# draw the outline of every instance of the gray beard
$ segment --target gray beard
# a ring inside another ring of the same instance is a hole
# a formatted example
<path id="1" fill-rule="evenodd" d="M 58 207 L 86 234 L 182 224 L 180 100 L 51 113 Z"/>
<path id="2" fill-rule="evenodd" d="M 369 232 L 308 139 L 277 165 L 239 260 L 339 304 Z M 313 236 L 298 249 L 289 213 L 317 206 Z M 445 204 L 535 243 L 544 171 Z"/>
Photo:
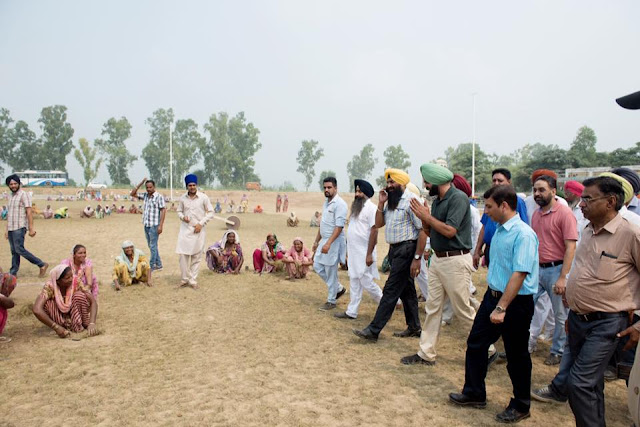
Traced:
<path id="1" fill-rule="evenodd" d="M 358 217 L 362 210 L 367 199 L 363 197 L 361 198 L 356 197 L 353 201 L 351 207 L 351 216 L 358 218 Z"/>

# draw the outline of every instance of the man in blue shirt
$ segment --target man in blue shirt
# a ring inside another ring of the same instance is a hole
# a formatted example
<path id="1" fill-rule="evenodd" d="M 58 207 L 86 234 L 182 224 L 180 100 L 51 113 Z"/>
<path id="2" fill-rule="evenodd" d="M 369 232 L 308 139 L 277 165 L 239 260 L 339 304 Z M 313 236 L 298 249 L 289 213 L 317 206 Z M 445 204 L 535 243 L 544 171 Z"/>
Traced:
<path id="1" fill-rule="evenodd" d="M 319 230 L 313 245 L 314 257 L 314 270 L 324 280 L 328 287 L 328 295 L 327 302 L 318 309 L 325 311 L 335 309 L 337 300 L 347 291 L 338 281 L 338 263 L 345 263 L 346 247 L 344 228 L 347 216 L 347 204 L 337 193 L 337 180 L 333 177 L 326 177 L 323 182 L 324 193 L 326 200 L 323 206 L 323 212 Z M 320 246 L 321 250 L 317 251 Z"/>
<path id="2" fill-rule="evenodd" d="M 484 253 L 487 268 L 490 262 L 490 246 L 492 238 L 497 228 L 497 223 L 490 218 L 485 212 L 481 218 L 482 228 L 479 233 L 475 251 L 473 255 L 473 263 L 476 270 L 479 266 L 479 261 Z M 503 168 L 499 168 L 492 171 L 492 186 L 503 185 L 512 185 L 511 180 L 511 172 L 507 169 Z M 517 212 L 525 223 L 529 223 L 525 201 L 517 196 Z"/>
<path id="3" fill-rule="evenodd" d="M 494 261 L 490 264 L 487 278 L 488 288 L 474 321 L 473 326 L 468 338 L 465 365 L 465 383 L 462 393 L 450 393 L 449 398 L 452 403 L 462 406 L 486 407 L 486 393 L 485 380 L 488 364 L 486 355 L 489 347 L 501 336 L 504 342 L 507 359 L 507 369 L 513 385 L 514 396 L 505 410 L 496 416 L 497 421 L 511 423 L 530 417 L 530 393 L 532 364 L 528 349 L 529 327 L 534 311 L 533 295 L 537 292 L 538 282 L 538 240 L 534 231 L 522 221 L 517 212 L 517 196 L 514 189 L 507 185 L 493 186 L 484 194 L 485 202 L 485 212 L 498 224 L 491 246 L 491 254 Z"/>

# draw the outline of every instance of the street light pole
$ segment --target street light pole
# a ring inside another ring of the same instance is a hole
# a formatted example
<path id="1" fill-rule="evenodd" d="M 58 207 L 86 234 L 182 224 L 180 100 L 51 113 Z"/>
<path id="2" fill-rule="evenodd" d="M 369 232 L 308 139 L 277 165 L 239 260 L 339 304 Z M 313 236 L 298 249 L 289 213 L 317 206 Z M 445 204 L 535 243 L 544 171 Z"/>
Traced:
<path id="1" fill-rule="evenodd" d="M 172 138 L 172 134 L 171 123 L 169 126 L 169 138 L 170 160 L 169 168 L 170 176 L 170 198 L 173 203 L 173 149 Z"/>
<path id="2" fill-rule="evenodd" d="M 471 176 L 472 184 L 472 197 L 475 197 L 475 155 L 476 133 L 476 97 L 477 93 L 472 93 L 473 105 L 473 113 L 472 136 L 472 178 Z"/>

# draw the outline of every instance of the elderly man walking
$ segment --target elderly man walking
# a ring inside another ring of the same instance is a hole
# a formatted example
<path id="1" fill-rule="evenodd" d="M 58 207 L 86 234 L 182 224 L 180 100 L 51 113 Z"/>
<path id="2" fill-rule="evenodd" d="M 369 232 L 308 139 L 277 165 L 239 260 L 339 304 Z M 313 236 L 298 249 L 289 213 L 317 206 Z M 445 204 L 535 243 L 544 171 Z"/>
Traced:
<path id="1" fill-rule="evenodd" d="M 151 253 L 150 266 L 152 271 L 159 271 L 163 268 L 158 249 L 158 243 L 159 235 L 162 234 L 166 211 L 164 197 L 155 191 L 155 181 L 145 178 L 131 191 L 130 195 L 144 200 L 143 211 L 143 223 L 146 239 Z M 146 193 L 142 194 L 138 194 L 138 189 L 145 183 Z"/>
<path id="2" fill-rule="evenodd" d="M 385 237 L 390 246 L 388 258 L 391 266 L 390 273 L 383 290 L 383 294 L 372 322 L 362 330 L 353 330 L 354 334 L 364 339 L 375 342 L 378 338 L 379 334 L 391 317 L 399 297 L 402 301 L 407 325 L 407 330 L 393 334 L 397 337 L 419 337 L 421 332 L 418 310 L 418 302 L 415 288 L 414 279 L 420 272 L 422 257 L 427 238 L 426 234 L 422 228 L 422 223 L 410 208 L 412 200 L 419 204 L 415 195 L 405 188 L 410 181 L 410 177 L 406 172 L 396 169 L 386 169 L 385 174 L 387 187 L 379 193 L 378 205 L 376 215 L 376 229 L 385 226 Z"/>
<path id="3" fill-rule="evenodd" d="M 373 279 L 379 279 L 379 275 L 376 262 L 376 249 L 378 230 L 375 226 L 376 206 L 369 200 L 374 194 L 374 190 L 371 184 L 365 180 L 357 179 L 354 181 L 355 197 L 351 207 L 351 211 L 347 233 L 348 272 L 350 280 L 350 302 L 345 312 L 335 313 L 335 317 L 345 319 L 356 319 L 362 297 L 363 289 L 367 291 L 378 304 L 382 297 L 382 291 Z"/>
<path id="4" fill-rule="evenodd" d="M 414 364 L 435 365 L 436 353 L 435 348 L 440 332 L 445 297 L 449 297 L 455 315 L 466 330 L 470 329 L 475 315 L 475 310 L 470 304 L 470 295 L 469 284 L 473 267 L 471 253 L 471 217 L 469 201 L 466 195 L 452 185 L 453 175 L 449 170 L 439 165 L 428 163 L 420 167 L 423 179 L 430 196 L 436 196 L 431 209 L 413 200 L 410 208 L 421 221 L 423 229 L 427 230 L 434 255 L 431 259 L 429 269 L 429 293 L 425 306 L 426 316 L 420 340 L 420 348 L 417 354 L 404 357 L 400 361 L 406 365 Z"/>
<path id="5" fill-rule="evenodd" d="M 208 196 L 197 190 L 197 175 L 190 174 L 185 177 L 187 192 L 180 197 L 177 213 L 181 222 L 176 249 L 176 253 L 180 255 L 181 281 L 179 287 L 189 286 L 197 290 L 197 276 L 206 242 L 205 225 L 214 217 L 213 207 Z"/>
<path id="6" fill-rule="evenodd" d="M 11 192 L 8 203 L 7 222 L 7 226 L 5 234 L 5 238 L 9 240 L 10 248 L 12 256 L 12 263 L 9 273 L 16 277 L 20 266 L 20 257 L 23 257 L 33 264 L 39 266 L 39 277 L 44 277 L 49 264 L 44 262 L 27 250 L 24 246 L 25 235 L 28 231 L 29 237 L 35 237 L 36 231 L 33 222 L 33 215 L 30 195 L 22 190 L 19 175 L 13 174 L 6 178 L 6 184 L 9 188 Z"/>
<path id="7" fill-rule="evenodd" d="M 347 213 L 347 204 L 337 193 L 337 180 L 333 177 L 326 177 L 323 181 L 324 194 L 326 198 L 323 207 L 323 212 L 319 230 L 312 248 L 315 253 L 313 266 L 314 270 L 325 282 L 328 288 L 327 302 L 318 308 L 323 311 L 335 309 L 337 299 L 344 295 L 346 289 L 338 282 L 338 264 L 345 262 L 346 248 L 344 233 Z M 319 245 L 321 250 L 317 252 Z"/>

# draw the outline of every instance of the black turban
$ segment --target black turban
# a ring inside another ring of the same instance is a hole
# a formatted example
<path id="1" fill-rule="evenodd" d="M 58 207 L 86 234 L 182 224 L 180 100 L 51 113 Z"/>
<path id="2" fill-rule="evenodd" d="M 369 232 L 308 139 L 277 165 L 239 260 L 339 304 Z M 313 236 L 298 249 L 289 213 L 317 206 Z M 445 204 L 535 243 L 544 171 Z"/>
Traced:
<path id="1" fill-rule="evenodd" d="M 369 198 L 371 198 L 374 194 L 374 190 L 371 184 L 368 182 L 364 180 L 359 179 L 355 179 L 354 182 L 354 187 L 357 188 Z"/>
<path id="2" fill-rule="evenodd" d="M 6 185 L 9 186 L 10 182 L 13 181 L 17 182 L 19 185 L 21 182 L 19 176 L 16 174 L 12 174 L 6 178 Z"/>
<path id="3" fill-rule="evenodd" d="M 617 168 L 612 170 L 611 172 L 622 177 L 628 181 L 632 186 L 634 194 L 638 194 L 640 191 L 640 176 L 634 171 L 628 168 L 624 168 L 620 167 L 622 168 Z"/>

